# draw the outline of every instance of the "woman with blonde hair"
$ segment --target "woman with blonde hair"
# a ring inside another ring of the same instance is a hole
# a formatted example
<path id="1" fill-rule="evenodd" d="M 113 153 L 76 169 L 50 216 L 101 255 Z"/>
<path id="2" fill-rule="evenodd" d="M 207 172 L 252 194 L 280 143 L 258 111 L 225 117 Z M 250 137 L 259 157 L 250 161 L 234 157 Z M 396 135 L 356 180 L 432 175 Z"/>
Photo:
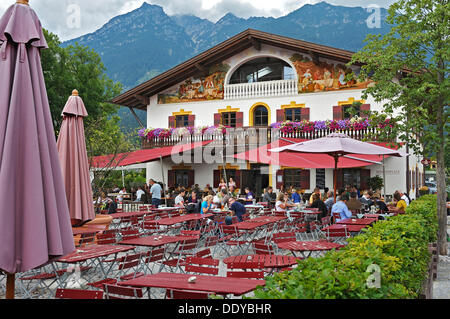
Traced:
<path id="1" fill-rule="evenodd" d="M 213 197 L 212 195 L 209 195 L 205 196 L 201 205 L 201 214 L 206 214 L 211 208 L 212 203 L 213 199 Z"/>

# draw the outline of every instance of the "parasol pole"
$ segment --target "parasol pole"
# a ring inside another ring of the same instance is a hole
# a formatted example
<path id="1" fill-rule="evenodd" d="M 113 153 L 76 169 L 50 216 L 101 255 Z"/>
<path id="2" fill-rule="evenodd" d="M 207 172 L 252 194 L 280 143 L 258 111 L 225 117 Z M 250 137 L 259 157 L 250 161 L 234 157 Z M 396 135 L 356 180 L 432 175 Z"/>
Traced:
<path id="1" fill-rule="evenodd" d="M 334 203 L 336 203 L 337 195 L 336 196 L 337 180 L 337 173 L 338 159 L 338 155 L 334 154 L 333 156 L 335 161 L 334 176 Z"/>
<path id="2" fill-rule="evenodd" d="M 15 274 L 13 274 L 7 273 L 6 292 L 6 299 L 14 299 L 15 297 Z"/>
<path id="3" fill-rule="evenodd" d="M 163 188 L 163 194 L 166 207 L 167 205 L 167 198 L 165 192 L 165 179 L 164 175 L 163 160 L 162 156 L 160 154 L 160 164 L 162 177 L 163 185 L 162 190 Z"/>

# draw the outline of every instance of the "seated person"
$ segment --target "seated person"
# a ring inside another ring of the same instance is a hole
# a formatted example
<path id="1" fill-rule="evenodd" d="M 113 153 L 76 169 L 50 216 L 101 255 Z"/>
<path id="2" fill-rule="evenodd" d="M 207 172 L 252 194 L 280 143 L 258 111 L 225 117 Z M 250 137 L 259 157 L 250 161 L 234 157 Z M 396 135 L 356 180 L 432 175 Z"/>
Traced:
<path id="1" fill-rule="evenodd" d="M 243 220 L 242 216 L 246 213 L 246 209 L 244 205 L 240 203 L 234 198 L 230 198 L 228 201 L 229 208 L 230 212 L 230 216 L 226 216 L 225 221 L 226 225 L 231 225 L 232 223 L 232 217 L 233 215 L 237 216 L 239 222 L 242 222 Z"/>
<path id="2" fill-rule="evenodd" d="M 292 190 L 291 201 L 295 204 L 301 203 L 301 198 L 296 189 L 294 187 Z"/>
<path id="3" fill-rule="evenodd" d="M 373 197 L 373 200 L 376 206 L 377 205 L 379 208 L 381 214 L 390 212 L 385 202 L 381 200 L 381 196 L 377 193 L 375 193 Z"/>
<path id="4" fill-rule="evenodd" d="M 211 195 L 207 195 L 203 200 L 201 206 L 200 214 L 206 214 L 211 208 L 212 203 L 213 199 L 213 196 Z"/>
<path id="5" fill-rule="evenodd" d="M 348 208 L 346 204 L 346 203 L 349 199 L 349 198 L 348 194 L 343 193 L 345 194 L 341 195 L 339 201 L 338 201 L 332 206 L 331 213 L 339 213 L 340 217 L 336 219 L 336 223 L 337 222 L 343 219 L 349 218 L 353 217 L 351 212 Z"/>
<path id="6" fill-rule="evenodd" d="M 175 207 L 180 207 L 184 208 L 185 206 L 184 195 L 185 197 L 185 190 L 181 190 L 181 192 L 176 196 L 175 201 Z"/>
<path id="7" fill-rule="evenodd" d="M 139 186 L 137 191 L 136 192 L 136 197 L 135 202 L 141 202 L 142 200 L 142 195 L 145 195 L 145 193 L 141 186 Z"/>
<path id="8" fill-rule="evenodd" d="M 403 213 L 404 213 L 407 207 L 407 204 L 404 199 L 403 200 L 400 193 L 396 191 L 393 196 L 394 198 L 394 202 L 395 208 L 394 206 L 391 210 L 396 212 Z"/>
<path id="9" fill-rule="evenodd" d="M 331 211 L 331 207 L 333 206 L 334 202 L 334 196 L 333 191 L 328 191 L 327 194 L 327 198 L 324 203 L 326 206 L 328 211 Z"/>
<path id="10" fill-rule="evenodd" d="M 245 187 L 244 192 L 245 190 L 246 195 L 245 197 L 247 202 L 252 202 L 254 198 L 254 194 L 252 193 L 248 187 Z"/>
<path id="11" fill-rule="evenodd" d="M 97 200 L 95 204 L 96 204 L 96 214 L 101 214 L 101 212 L 107 210 L 109 214 L 116 213 L 117 206 L 116 204 L 111 198 L 107 197 L 105 192 L 101 192 L 100 196 Z"/>
<path id="12" fill-rule="evenodd" d="M 313 200 L 313 194 L 317 193 L 317 195 L 318 193 L 321 199 L 322 197 L 322 196 L 319 188 L 317 186 L 315 189 L 314 187 L 314 191 L 311 195 L 309 200 L 309 204 L 312 204 Z"/>
<path id="13" fill-rule="evenodd" d="M 318 208 L 321 213 L 319 218 L 322 218 L 327 216 L 328 212 L 328 210 L 325 204 L 321 199 L 319 194 L 315 193 L 313 195 L 313 203 L 308 207 L 314 208 Z"/>
<path id="14" fill-rule="evenodd" d="M 352 211 L 357 211 L 361 210 L 362 206 L 362 205 L 361 201 L 358 200 L 356 192 L 351 192 L 349 201 L 346 203 L 349 210 Z"/>
<path id="15" fill-rule="evenodd" d="M 288 207 L 286 203 L 285 195 L 283 193 L 279 193 L 281 194 L 278 194 L 276 203 L 275 204 L 275 210 L 278 212 L 283 212 L 288 210 Z"/>
<path id="16" fill-rule="evenodd" d="M 191 192 L 191 196 L 188 198 L 186 208 L 187 213 L 199 213 L 200 209 L 200 201 L 197 196 L 198 196 L 196 191 L 195 190 Z"/>
<path id="17" fill-rule="evenodd" d="M 276 195 L 273 191 L 273 189 L 270 185 L 267 189 L 267 192 L 264 193 L 262 201 L 265 202 L 267 202 L 269 207 L 273 207 L 273 206 L 272 202 L 276 201 Z"/>

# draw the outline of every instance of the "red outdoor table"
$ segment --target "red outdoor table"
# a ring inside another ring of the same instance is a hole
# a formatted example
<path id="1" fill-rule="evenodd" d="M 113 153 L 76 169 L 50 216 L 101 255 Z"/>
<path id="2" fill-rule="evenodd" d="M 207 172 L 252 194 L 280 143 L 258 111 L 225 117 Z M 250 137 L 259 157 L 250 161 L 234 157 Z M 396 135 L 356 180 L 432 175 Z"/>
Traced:
<path id="1" fill-rule="evenodd" d="M 72 228 L 73 235 L 79 235 L 89 233 L 97 233 L 101 231 L 102 230 L 94 228 L 86 227 L 75 227 L 77 228 Z"/>
<path id="2" fill-rule="evenodd" d="M 113 264 L 112 264 L 106 269 L 102 261 L 106 256 L 114 255 L 114 259 L 116 259 L 118 254 L 122 252 L 126 252 L 135 249 L 135 246 L 104 245 L 88 245 L 84 247 L 79 248 L 72 253 L 63 257 L 58 259 L 55 264 L 58 263 L 79 264 L 88 263 L 100 268 L 101 272 L 103 276 L 103 279 L 108 277 L 108 273 L 112 270 Z M 92 280 L 88 278 L 88 283 Z"/>
<path id="3" fill-rule="evenodd" d="M 283 255 L 271 255 L 255 254 L 253 255 L 244 255 L 232 256 L 224 259 L 223 261 L 225 264 L 241 262 L 262 262 L 265 268 L 270 268 L 280 270 L 281 268 L 285 268 L 291 266 L 296 265 L 298 261 L 303 258 Z"/>
<path id="4" fill-rule="evenodd" d="M 133 212 L 125 212 L 110 214 L 111 217 L 113 217 L 113 219 L 117 219 L 129 217 L 141 217 L 148 214 L 151 214 L 151 212 L 147 211 L 135 211 Z"/>
<path id="5" fill-rule="evenodd" d="M 321 252 L 328 251 L 334 249 L 338 249 L 345 246 L 343 245 L 323 240 L 317 241 L 298 241 L 282 242 L 278 244 L 278 248 L 283 249 L 290 250 L 295 256 L 295 252 L 300 252 L 303 257 L 307 258 L 311 256 L 312 252 Z M 309 252 L 307 256 L 305 256 L 305 252 Z"/>
<path id="6" fill-rule="evenodd" d="M 355 225 L 369 225 L 377 221 L 377 219 L 375 218 L 371 218 L 357 219 L 345 218 L 347 219 L 343 219 L 337 222 L 336 224 Z"/>
<path id="7" fill-rule="evenodd" d="M 117 243 L 117 244 L 122 245 L 144 246 L 147 247 L 157 247 L 162 246 L 168 244 L 177 243 L 184 240 L 189 239 L 194 239 L 197 237 L 187 236 L 182 236 L 149 236 L 130 239 L 124 240 Z"/>
<path id="8" fill-rule="evenodd" d="M 334 224 L 329 226 L 328 226 L 321 229 L 321 231 L 326 232 L 328 229 L 333 230 L 341 230 L 345 228 L 346 227 L 348 232 L 359 232 L 364 228 L 368 226 L 366 225 L 354 225 L 338 224 Z"/>
<path id="9" fill-rule="evenodd" d="M 251 279 L 224 277 L 218 276 L 195 275 L 196 279 L 195 283 L 188 282 L 188 279 L 192 277 L 192 274 L 171 273 L 163 272 L 155 274 L 146 275 L 130 280 L 119 282 L 118 285 L 137 287 L 174 289 L 183 290 L 209 292 L 224 295 L 233 294 L 231 295 L 239 296 L 247 293 L 253 291 L 256 287 L 265 285 L 265 280 L 257 279 Z"/>

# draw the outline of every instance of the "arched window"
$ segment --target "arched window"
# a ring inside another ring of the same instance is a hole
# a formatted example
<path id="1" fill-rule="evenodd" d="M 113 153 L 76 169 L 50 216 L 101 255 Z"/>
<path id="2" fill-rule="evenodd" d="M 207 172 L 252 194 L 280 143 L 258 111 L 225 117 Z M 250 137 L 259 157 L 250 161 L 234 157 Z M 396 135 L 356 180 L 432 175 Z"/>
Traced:
<path id="1" fill-rule="evenodd" d="M 262 57 L 247 62 L 240 66 L 232 75 L 230 80 L 230 84 L 249 83 L 269 81 L 295 79 L 295 72 L 289 64 L 282 60 L 270 57 Z"/>
<path id="2" fill-rule="evenodd" d="M 265 106 L 261 105 L 258 106 L 253 109 L 253 125 L 256 126 L 267 126 L 269 125 L 268 112 L 267 108 Z"/>

